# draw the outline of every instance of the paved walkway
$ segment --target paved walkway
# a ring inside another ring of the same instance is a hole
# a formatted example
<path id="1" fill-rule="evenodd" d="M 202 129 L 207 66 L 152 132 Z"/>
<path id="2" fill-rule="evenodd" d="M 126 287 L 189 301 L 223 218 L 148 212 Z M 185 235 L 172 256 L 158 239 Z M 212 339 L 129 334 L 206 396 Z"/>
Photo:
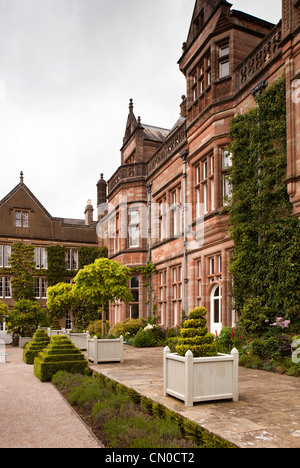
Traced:
<path id="1" fill-rule="evenodd" d="M 237 403 L 229 401 L 196 404 L 191 408 L 186 408 L 183 402 L 174 398 L 163 396 L 163 348 L 139 349 L 124 345 L 124 363 L 90 365 L 93 369 L 123 384 L 177 412 L 187 418 L 195 421 L 213 433 L 220 436 L 242 448 L 300 448 L 300 378 L 290 377 L 261 371 L 239 368 L 239 387 L 240 397 Z"/>
<path id="2" fill-rule="evenodd" d="M 118 363 L 91 365 L 93 369 L 125 385 L 179 413 L 188 418 L 197 422 L 203 427 L 242 448 L 300 448 L 300 379 L 266 372 L 239 368 L 239 384 L 240 398 L 237 404 L 229 401 L 196 404 L 193 408 L 185 408 L 183 402 L 171 397 L 163 397 L 163 348 L 139 349 L 124 345 L 124 363 Z M 0 364 L 0 448 L 101 448 L 85 426 L 51 383 L 42 383 L 33 375 L 33 367 L 23 363 L 22 352 L 19 348 L 6 347 L 11 354 L 8 358 L 8 364 Z"/>
<path id="3" fill-rule="evenodd" d="M 0 364 L 0 448 L 101 448 L 96 440 L 51 383 L 42 383 L 33 375 L 33 366 L 26 365 L 23 360 L 23 353 L 21 349 L 7 346 L 6 351 L 10 353 L 7 364 Z"/>

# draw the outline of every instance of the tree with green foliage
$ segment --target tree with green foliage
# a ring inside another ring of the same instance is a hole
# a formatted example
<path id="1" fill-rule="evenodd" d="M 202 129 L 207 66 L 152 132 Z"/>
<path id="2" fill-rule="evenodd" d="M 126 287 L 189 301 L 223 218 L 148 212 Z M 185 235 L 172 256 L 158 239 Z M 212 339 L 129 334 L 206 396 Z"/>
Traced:
<path id="1" fill-rule="evenodd" d="M 81 270 L 78 273 L 74 279 L 74 288 L 73 292 L 75 299 L 87 300 L 92 302 L 102 309 L 102 336 L 106 336 L 106 316 L 105 307 L 107 303 L 119 300 L 126 303 L 132 301 L 133 298 L 128 286 L 130 278 L 130 269 L 118 262 L 105 258 L 98 259 L 92 264 L 86 266 Z"/>
<path id="2" fill-rule="evenodd" d="M 76 325 L 76 329 L 79 330 L 87 329 L 89 323 L 95 320 L 99 317 L 99 306 L 95 305 L 91 300 L 75 297 L 73 293 L 74 289 L 71 284 L 63 283 L 57 283 L 56 285 L 52 286 L 47 289 L 47 306 L 51 323 L 56 318 L 58 319 L 65 316 L 66 310 L 72 310 L 74 319 Z"/>
<path id="3" fill-rule="evenodd" d="M 265 320 L 275 321 L 278 316 L 291 320 L 292 325 L 296 330 L 299 325 L 300 245 L 300 220 L 291 216 L 291 207 L 285 182 L 286 170 L 286 102 L 285 77 L 281 77 L 256 99 L 258 106 L 243 115 L 239 115 L 232 120 L 231 133 L 232 142 L 229 149 L 232 154 L 232 166 L 229 172 L 229 178 L 232 188 L 232 197 L 228 204 L 230 227 L 230 236 L 234 243 L 230 264 L 230 269 L 233 279 L 232 293 L 234 302 L 234 307 L 238 314 L 240 323 L 250 334 L 254 332 L 263 333 Z"/>
<path id="4" fill-rule="evenodd" d="M 21 300 L 16 302 L 12 310 L 10 310 L 8 314 L 7 325 L 8 331 L 14 334 L 18 334 L 24 337 L 32 337 L 42 322 L 45 321 L 46 315 L 46 311 L 39 306 L 37 302 L 33 301 L 25 300 Z"/>
<path id="5" fill-rule="evenodd" d="M 49 314 L 50 322 L 56 317 L 57 318 L 64 316 L 67 310 L 72 308 L 74 301 L 72 290 L 72 285 L 65 283 L 57 283 L 56 285 L 48 287 L 47 292 L 47 307 Z"/>

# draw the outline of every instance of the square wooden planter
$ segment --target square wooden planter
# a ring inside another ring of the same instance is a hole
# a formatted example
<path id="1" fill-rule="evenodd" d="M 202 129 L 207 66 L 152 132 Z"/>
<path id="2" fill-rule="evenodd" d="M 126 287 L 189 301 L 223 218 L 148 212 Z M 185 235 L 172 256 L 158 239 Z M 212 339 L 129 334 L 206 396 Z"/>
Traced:
<path id="1" fill-rule="evenodd" d="M 32 341 L 32 337 L 23 337 L 19 336 L 19 348 L 22 348 L 23 349 L 28 342 Z"/>
<path id="2" fill-rule="evenodd" d="M 94 362 L 95 364 L 105 362 L 124 362 L 123 335 L 118 339 L 97 339 L 97 337 L 88 340 L 88 360 Z"/>
<path id="3" fill-rule="evenodd" d="M 230 355 L 220 354 L 214 357 L 194 358 L 192 352 L 188 350 L 184 358 L 175 353 L 171 353 L 168 347 L 164 349 L 164 362 L 163 366 L 164 378 L 164 396 L 169 395 L 184 401 L 186 407 L 191 407 L 194 403 L 207 401 L 229 399 L 233 400 L 234 402 L 238 401 L 238 372 L 239 354 L 237 350 L 233 349 Z"/>

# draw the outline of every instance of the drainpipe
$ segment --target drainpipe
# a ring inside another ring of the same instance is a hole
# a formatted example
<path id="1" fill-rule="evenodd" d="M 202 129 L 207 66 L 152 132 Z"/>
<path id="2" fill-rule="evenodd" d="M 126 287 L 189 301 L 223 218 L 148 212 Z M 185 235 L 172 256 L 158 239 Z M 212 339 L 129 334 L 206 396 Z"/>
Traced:
<path id="1" fill-rule="evenodd" d="M 151 182 L 147 184 L 148 200 L 148 221 L 147 219 L 148 227 L 148 263 L 152 262 L 151 236 L 152 232 L 151 222 L 152 220 L 152 182 Z M 150 276 L 148 282 L 149 280 L 148 289 L 148 316 L 152 318 L 152 277 Z"/>
<path id="2" fill-rule="evenodd" d="M 183 308 L 185 316 L 185 320 L 187 319 L 188 311 L 188 286 L 189 280 L 188 276 L 187 259 L 187 247 L 188 243 L 187 236 L 188 232 L 187 219 L 187 209 L 188 211 L 187 202 L 187 176 L 188 178 L 187 169 L 187 158 L 189 154 L 189 150 L 187 149 L 180 154 L 183 162 L 183 219 L 184 227 L 183 231 L 184 237 L 184 269 L 183 267 L 184 273 L 184 295 Z"/>

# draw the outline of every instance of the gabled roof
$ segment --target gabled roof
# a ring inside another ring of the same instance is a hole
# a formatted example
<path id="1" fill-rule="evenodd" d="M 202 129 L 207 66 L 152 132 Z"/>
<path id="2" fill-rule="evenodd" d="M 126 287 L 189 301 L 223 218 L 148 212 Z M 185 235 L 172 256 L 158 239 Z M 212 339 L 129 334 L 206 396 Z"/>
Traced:
<path id="1" fill-rule="evenodd" d="M 224 4 L 230 7 L 233 5 L 225 0 L 196 0 L 190 28 L 189 31 L 186 43 L 187 47 L 191 44 L 200 33 L 201 31 L 207 23 L 211 16 L 218 8 L 220 4 Z"/>
<path id="2" fill-rule="evenodd" d="M 138 129 L 139 124 L 133 112 L 133 100 L 131 99 L 130 98 L 129 113 L 127 120 L 125 133 L 124 138 L 124 142 L 128 140 L 135 130 L 137 127 Z"/>
<path id="3" fill-rule="evenodd" d="M 170 131 L 169 129 L 153 126 L 146 124 L 141 123 L 140 116 L 137 120 L 133 111 L 133 100 L 130 98 L 129 113 L 127 120 L 126 129 L 124 139 L 124 144 L 128 141 L 133 134 L 137 128 L 143 129 L 143 134 L 145 139 L 160 142 L 164 142 Z"/>
<path id="4" fill-rule="evenodd" d="M 22 176 L 21 178 L 21 182 L 4 197 L 0 202 L 0 208 L 4 205 L 21 190 L 23 190 L 34 202 L 44 213 L 47 217 L 52 218 L 48 211 L 46 209 L 42 204 L 30 190 L 24 183 L 22 180 Z"/>

